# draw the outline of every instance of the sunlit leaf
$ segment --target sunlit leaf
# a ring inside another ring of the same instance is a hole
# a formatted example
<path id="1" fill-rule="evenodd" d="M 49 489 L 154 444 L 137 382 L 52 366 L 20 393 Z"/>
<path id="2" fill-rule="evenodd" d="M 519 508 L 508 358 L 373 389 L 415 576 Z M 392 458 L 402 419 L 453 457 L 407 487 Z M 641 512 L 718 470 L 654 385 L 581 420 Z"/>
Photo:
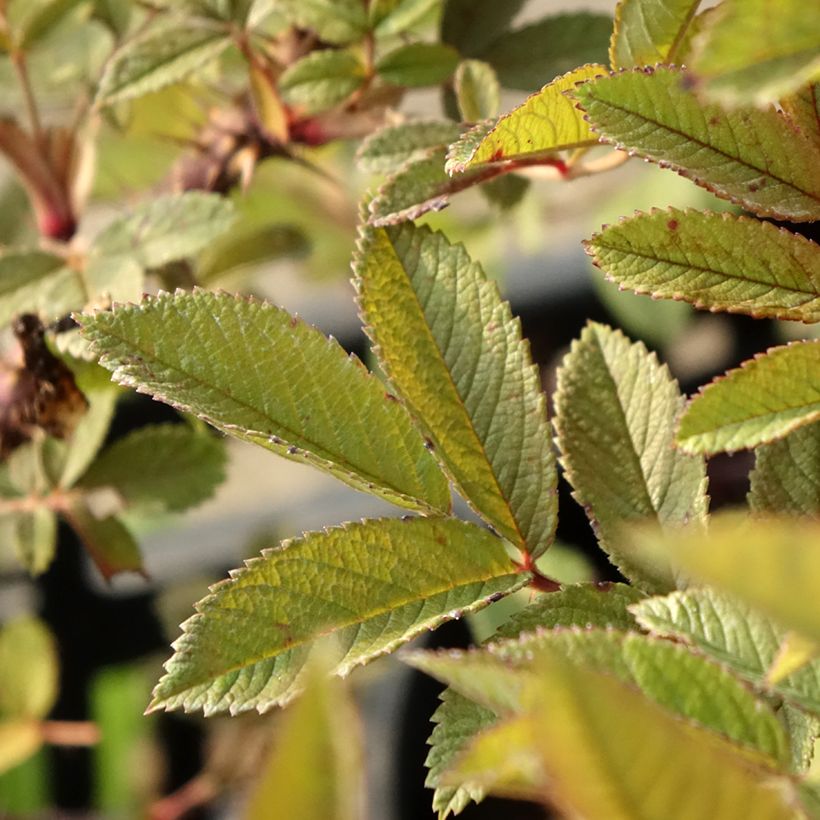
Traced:
<path id="1" fill-rule="evenodd" d="M 401 46 L 385 55 L 376 63 L 376 71 L 383 80 L 391 84 L 412 87 L 418 86 L 435 85 L 445 81 L 454 73 L 459 61 L 459 55 L 456 50 L 446 45 L 433 43 L 414 43 Z"/>
<path id="2" fill-rule="evenodd" d="M 615 13 L 615 23 L 610 44 L 610 63 L 613 68 L 624 68 L 676 61 L 683 38 L 701 0 L 619 0 Z"/>
<path id="3" fill-rule="evenodd" d="M 686 74 L 678 69 L 660 68 L 624 72 L 585 83 L 574 92 L 593 127 L 605 141 L 671 168 L 722 198 L 730 200 L 757 214 L 800 222 L 820 219 L 820 166 L 813 160 L 813 145 L 774 110 L 741 109 L 727 112 L 715 104 L 704 104 L 685 85 Z"/>
<path id="4" fill-rule="evenodd" d="M 552 541 L 557 520 L 556 475 L 546 408 L 538 374 L 520 331 L 520 325 L 478 264 L 471 260 L 462 246 L 451 245 L 442 234 L 410 225 L 365 231 L 354 266 L 360 306 L 375 349 L 389 380 L 417 418 L 432 448 L 468 502 L 500 533 L 534 558 L 542 554 Z"/>
<path id="5" fill-rule="evenodd" d="M 760 105 L 775 102 L 807 81 L 820 79 L 820 5 L 793 0 L 779 0 L 774 9 L 766 0 L 725 0 L 698 41 L 698 49 L 690 65 L 701 81 L 705 92 L 713 98 L 733 103 L 750 102 Z"/>
<path id="6" fill-rule="evenodd" d="M 325 110 L 341 102 L 362 86 L 365 80 L 365 69 L 357 57 L 349 51 L 323 50 L 312 52 L 289 66 L 279 78 L 279 87 L 286 102 L 309 114 Z"/>
<path id="7" fill-rule="evenodd" d="M 173 21 L 169 24 L 152 27 L 142 35 L 128 41 L 108 62 L 99 83 L 96 100 L 97 104 L 103 106 L 135 98 L 183 80 L 195 71 L 215 59 L 230 45 L 231 41 L 226 32 L 217 28 L 203 27 Z"/>
<path id="8" fill-rule="evenodd" d="M 457 124 L 448 120 L 417 120 L 394 126 L 388 126 L 373 133 L 364 139 L 357 152 L 357 162 L 363 170 L 373 172 L 389 172 L 407 161 L 421 159 L 428 150 L 441 148 L 456 140 L 460 131 Z"/>
<path id="9" fill-rule="evenodd" d="M 677 435 L 677 444 L 687 452 L 709 454 L 722 451 L 733 451 L 771 442 L 820 417 L 820 339 L 773 348 L 750 360 L 704 387 L 691 401 L 682 417 Z"/>
<path id="10" fill-rule="evenodd" d="M 452 170 L 459 171 L 479 164 L 512 160 L 539 154 L 548 155 L 563 149 L 593 145 L 599 141 L 572 101 L 564 93 L 583 81 L 606 73 L 606 69 L 598 65 L 587 65 L 576 69 L 554 80 L 532 95 L 521 105 L 508 114 L 501 117 L 491 130 L 468 152 L 462 152 L 462 162 L 449 165 Z"/>
<path id="11" fill-rule="evenodd" d="M 606 552 L 615 565 L 641 587 L 654 592 L 675 586 L 668 574 L 653 575 L 644 565 L 632 560 L 630 542 L 620 529 L 626 521 L 650 519 L 674 527 L 703 519 L 707 509 L 705 467 L 702 459 L 681 454 L 673 448 L 675 425 L 684 401 L 672 376 L 641 343 L 632 344 L 620 332 L 591 322 L 566 356 L 558 373 L 558 388 L 555 399 L 558 440 L 567 477 L 574 490 L 575 497 L 586 510 Z"/>
<path id="12" fill-rule="evenodd" d="M 684 300 L 702 309 L 746 313 L 754 316 L 815 322 L 820 321 L 820 246 L 798 234 L 777 228 L 770 223 L 722 213 L 670 209 L 639 214 L 606 227 L 584 244 L 594 263 L 623 288 L 655 297 Z"/>
<path id="13" fill-rule="evenodd" d="M 785 636 L 767 673 L 766 681 L 769 686 L 773 686 L 819 656 L 818 644 L 808 640 L 798 633 L 790 632 Z"/>
<path id="14" fill-rule="evenodd" d="M 816 422 L 797 429 L 778 441 L 755 448 L 755 466 L 750 475 L 749 503 L 754 511 L 775 514 L 791 514 L 820 517 L 820 422 Z"/>
<path id="15" fill-rule="evenodd" d="M 42 734 L 39 726 L 36 721 L 25 719 L 9 720 L 0 718 L 0 774 L 22 763 L 34 754 L 42 744 Z"/>
<path id="16" fill-rule="evenodd" d="M 742 601 L 714 588 L 708 587 L 675 592 L 667 596 L 647 599 L 629 607 L 641 626 L 660 636 L 667 636 L 689 643 L 729 667 L 756 686 L 765 687 L 765 679 L 786 634 L 785 630 Z M 775 693 L 793 704 L 820 714 L 820 662 L 814 661 L 775 684 Z"/>
<path id="17" fill-rule="evenodd" d="M 206 713 L 229 709 L 234 712 L 255 708 L 263 710 L 293 697 L 312 642 L 323 635 L 336 634 L 342 655 L 334 671 L 344 676 L 354 667 L 393 650 L 421 632 L 523 586 L 530 576 L 516 572 L 500 539 L 482 528 L 448 518 L 414 518 L 405 520 L 389 519 L 351 524 L 288 541 L 248 563 L 197 605 L 198 613 L 183 625 L 183 634 L 174 645 L 175 654 L 166 665 L 167 672 L 155 690 L 152 708 L 204 709 Z"/>
<path id="18" fill-rule="evenodd" d="M 193 293 L 162 294 L 139 305 L 79 317 L 85 334 L 103 355 L 101 363 L 113 372 L 114 379 L 195 414 L 224 431 L 259 444 L 283 456 L 317 466 L 359 489 L 374 493 L 401 505 L 428 510 L 447 510 L 450 490 L 405 410 L 359 362 L 347 356 L 339 344 L 271 304 L 200 291 Z"/>

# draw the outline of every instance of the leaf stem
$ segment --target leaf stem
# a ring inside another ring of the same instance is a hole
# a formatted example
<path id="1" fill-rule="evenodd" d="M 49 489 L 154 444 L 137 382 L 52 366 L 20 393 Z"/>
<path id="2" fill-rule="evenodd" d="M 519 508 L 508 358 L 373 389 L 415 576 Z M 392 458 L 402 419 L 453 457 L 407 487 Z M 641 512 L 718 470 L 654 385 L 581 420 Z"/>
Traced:
<path id="1" fill-rule="evenodd" d="M 515 566 L 522 572 L 529 572 L 532 576 L 529 586 L 538 591 L 550 593 L 559 591 L 562 588 L 560 583 L 541 572 L 536 565 L 535 561 L 530 553 L 524 553 L 521 563 L 514 562 Z"/>
<path id="2" fill-rule="evenodd" d="M 36 101 L 30 81 L 27 68 L 25 53 L 19 49 L 15 49 L 11 55 L 11 61 L 22 92 L 33 136 L 42 151 L 45 146 L 45 137 Z"/>

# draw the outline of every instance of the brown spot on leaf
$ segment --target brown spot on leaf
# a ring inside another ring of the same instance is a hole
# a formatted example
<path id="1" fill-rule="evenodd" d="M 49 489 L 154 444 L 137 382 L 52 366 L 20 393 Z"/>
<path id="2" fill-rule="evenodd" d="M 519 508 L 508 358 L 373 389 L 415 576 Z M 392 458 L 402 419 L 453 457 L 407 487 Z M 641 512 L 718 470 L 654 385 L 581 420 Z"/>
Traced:
<path id="1" fill-rule="evenodd" d="M 679 225 L 678 221 L 675 219 L 671 219 L 667 222 L 667 226 L 670 231 L 676 231 Z"/>

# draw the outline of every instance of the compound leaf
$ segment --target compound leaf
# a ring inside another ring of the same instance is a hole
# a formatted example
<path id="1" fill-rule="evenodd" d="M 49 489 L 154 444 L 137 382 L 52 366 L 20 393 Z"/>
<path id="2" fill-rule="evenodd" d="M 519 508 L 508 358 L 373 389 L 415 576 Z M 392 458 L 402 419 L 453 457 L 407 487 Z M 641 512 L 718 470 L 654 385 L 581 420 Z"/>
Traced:
<path id="1" fill-rule="evenodd" d="M 800 235 L 776 227 L 770 223 L 724 213 L 670 209 L 638 214 L 606 227 L 584 244 L 594 263 L 621 287 L 643 294 L 687 301 L 702 309 L 744 313 L 760 317 L 820 322 L 820 246 Z"/>
<path id="2" fill-rule="evenodd" d="M 799 222 L 820 219 L 820 166 L 815 162 L 813 145 L 775 110 L 740 109 L 728 112 L 716 105 L 701 103 L 695 93 L 685 88 L 686 73 L 677 69 L 660 67 L 625 72 L 586 82 L 574 92 L 594 129 L 602 135 L 602 140 L 669 167 L 720 197 L 736 203 L 756 214 Z"/>
<path id="3" fill-rule="evenodd" d="M 553 540 L 557 518 L 556 475 L 545 397 L 519 325 L 496 287 L 460 245 L 451 245 L 443 235 L 409 223 L 401 226 L 365 230 L 354 266 L 359 299 L 365 324 L 385 373 L 418 420 L 434 451 L 468 502 L 507 539 L 536 559 Z"/>
<path id="4" fill-rule="evenodd" d="M 198 613 L 186 622 L 164 676 L 155 690 L 152 708 L 202 708 L 208 713 L 228 709 L 234 712 L 255 708 L 262 710 L 286 701 L 297 691 L 299 673 L 305 663 L 311 644 L 321 636 L 336 634 L 342 654 L 333 671 L 343 676 L 356 666 L 391 651 L 417 634 L 464 612 L 474 610 L 528 582 L 529 574 L 516 572 L 500 538 L 474 525 L 448 518 L 413 518 L 369 521 L 310 534 L 288 542 L 250 561 L 197 605 Z"/>
<path id="5" fill-rule="evenodd" d="M 565 472 L 579 503 L 585 507 L 604 548 L 614 563 L 641 587 L 653 592 L 674 586 L 673 579 L 665 573 L 648 573 L 643 564 L 633 561 L 628 538 L 620 531 L 623 524 L 630 520 L 651 518 L 663 525 L 678 526 L 704 519 L 707 508 L 705 467 L 703 461 L 676 451 L 673 447 L 675 424 L 684 402 L 671 375 L 641 343 L 632 344 L 619 331 L 590 322 L 567 354 L 557 374 L 556 426 Z"/>
<path id="6" fill-rule="evenodd" d="M 615 13 L 615 22 L 609 48 L 610 64 L 616 69 L 670 62 L 674 61 L 700 0 L 619 0 Z"/>
<path id="7" fill-rule="evenodd" d="M 573 103 L 564 92 L 589 79 L 606 73 L 606 69 L 599 65 L 585 65 L 557 78 L 529 97 L 523 104 L 504 116 L 477 143 L 472 135 L 471 151 L 458 150 L 460 162 L 450 164 L 451 171 L 461 171 L 481 164 L 513 160 L 536 155 L 547 156 L 560 150 L 597 144 L 598 138 Z"/>
<path id="8" fill-rule="evenodd" d="M 806 4 L 798 0 L 781 0 L 774 7 L 765 0 L 725 0 L 698 41 L 698 49 L 690 63 L 705 92 L 712 98 L 729 103 L 751 103 L 764 105 L 775 102 L 807 81 L 820 79 L 820 6 L 814 3 Z"/>
<path id="9" fill-rule="evenodd" d="M 812 340 L 774 348 L 750 360 L 707 385 L 690 402 L 682 417 L 677 435 L 677 443 L 685 452 L 710 454 L 723 451 L 730 452 L 771 442 L 820 417 L 820 340 Z"/>
<path id="10" fill-rule="evenodd" d="M 79 318 L 86 336 L 103 355 L 101 360 L 116 380 L 197 415 L 223 431 L 258 444 L 288 458 L 312 464 L 356 488 L 412 508 L 441 511 L 449 509 L 449 487 L 414 427 L 409 414 L 357 360 L 349 358 L 338 343 L 271 304 L 200 291 L 148 298 L 139 306 L 123 306 Z"/>
<path id="11" fill-rule="evenodd" d="M 118 440 L 105 450 L 82 478 L 81 485 L 86 488 L 113 487 L 129 506 L 147 507 L 152 511 L 180 511 L 197 505 L 208 499 L 224 478 L 226 457 L 223 441 L 207 432 L 199 432 L 185 425 L 168 423 L 143 427 Z"/>

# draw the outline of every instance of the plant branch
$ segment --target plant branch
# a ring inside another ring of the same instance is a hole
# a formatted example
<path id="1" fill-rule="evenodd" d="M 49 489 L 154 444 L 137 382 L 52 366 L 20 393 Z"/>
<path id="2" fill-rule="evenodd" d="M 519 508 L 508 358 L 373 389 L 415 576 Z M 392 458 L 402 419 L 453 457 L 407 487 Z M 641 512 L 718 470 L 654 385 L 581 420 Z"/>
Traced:
<path id="1" fill-rule="evenodd" d="M 36 101 L 28 73 L 25 54 L 20 50 L 15 50 L 11 55 L 11 61 L 22 92 L 27 113 L 34 138 L 42 150 L 45 145 L 45 137 Z"/>

